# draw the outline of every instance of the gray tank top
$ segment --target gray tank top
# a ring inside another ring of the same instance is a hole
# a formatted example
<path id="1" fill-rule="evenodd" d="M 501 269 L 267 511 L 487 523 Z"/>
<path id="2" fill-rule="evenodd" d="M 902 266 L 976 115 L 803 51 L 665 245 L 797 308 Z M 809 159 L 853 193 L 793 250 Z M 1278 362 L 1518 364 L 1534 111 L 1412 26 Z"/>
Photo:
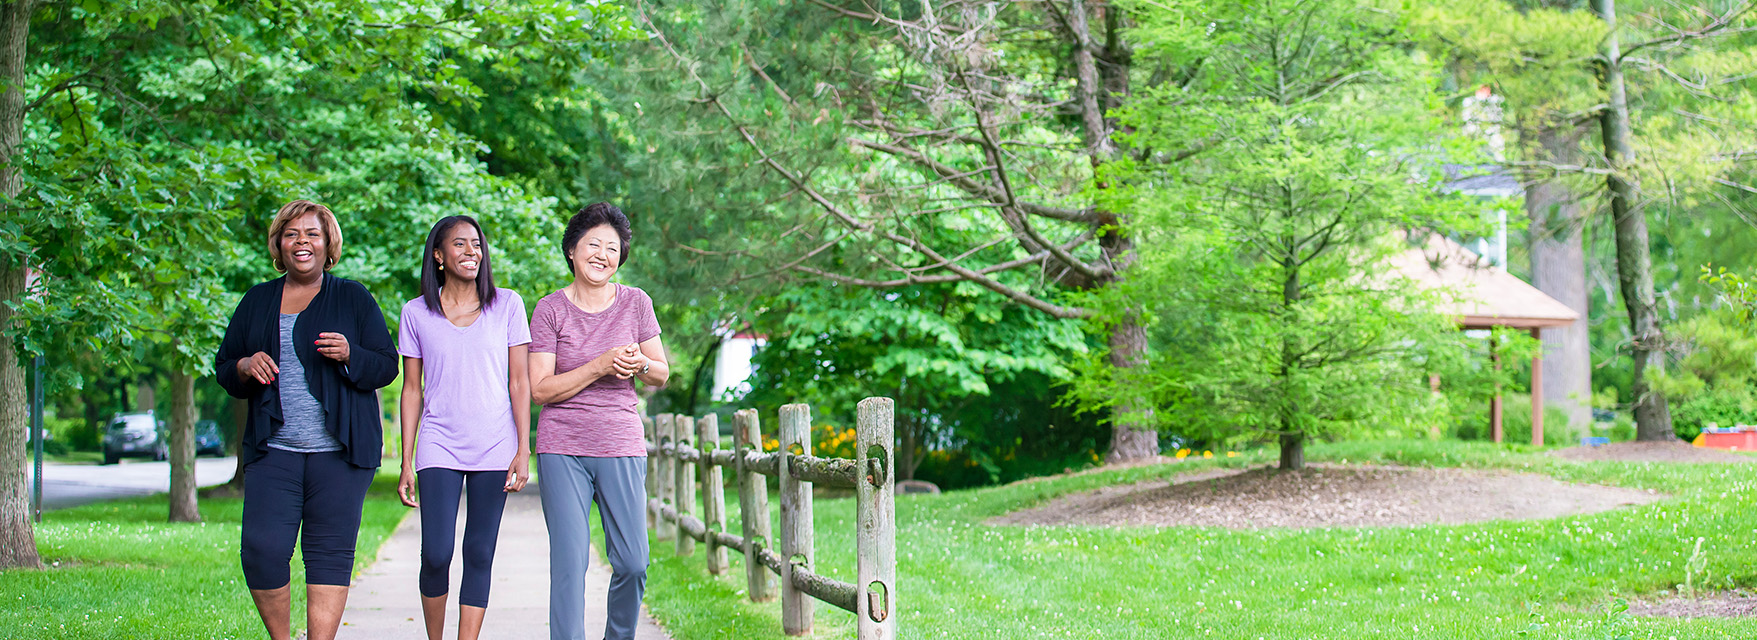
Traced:
<path id="1" fill-rule="evenodd" d="M 294 350 L 293 329 L 299 314 L 279 314 L 280 349 L 279 374 L 275 381 L 279 392 L 283 423 L 266 444 L 270 448 L 301 453 L 338 451 L 344 448 L 325 428 L 325 410 L 310 393 L 304 369 Z"/>

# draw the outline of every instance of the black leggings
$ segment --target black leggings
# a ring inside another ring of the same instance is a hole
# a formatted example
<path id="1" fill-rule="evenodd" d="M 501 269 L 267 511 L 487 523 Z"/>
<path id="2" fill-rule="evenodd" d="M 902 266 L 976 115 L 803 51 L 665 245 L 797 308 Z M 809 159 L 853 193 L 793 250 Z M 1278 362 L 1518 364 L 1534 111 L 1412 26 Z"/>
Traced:
<path id="1" fill-rule="evenodd" d="M 464 565 L 458 601 L 462 605 L 486 608 L 488 603 L 493 559 L 506 498 L 505 485 L 506 471 L 462 471 L 440 468 L 426 468 L 418 471 L 422 544 L 419 589 L 424 597 L 436 597 L 448 594 L 449 570 L 453 554 L 459 498 L 467 488 L 467 510 L 462 552 Z"/>
<path id="2" fill-rule="evenodd" d="M 241 540 L 241 561 L 248 588 L 255 590 L 276 589 L 290 585 L 290 560 L 297 540 L 301 548 L 307 585 L 349 585 L 365 496 L 376 470 L 354 466 L 343 459 L 341 452 L 297 453 L 268 448 L 264 456 L 245 467 L 245 486 Z"/>

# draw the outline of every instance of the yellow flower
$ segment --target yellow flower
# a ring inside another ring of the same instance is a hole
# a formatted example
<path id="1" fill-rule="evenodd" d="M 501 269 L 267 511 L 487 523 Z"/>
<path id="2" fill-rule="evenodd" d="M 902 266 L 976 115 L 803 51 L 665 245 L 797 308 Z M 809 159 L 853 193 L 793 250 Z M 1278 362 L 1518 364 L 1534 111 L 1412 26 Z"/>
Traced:
<path id="1" fill-rule="evenodd" d="M 1191 454 L 1191 450 L 1187 448 L 1181 448 L 1175 452 L 1175 457 L 1179 459 L 1183 459 Z"/>
<path id="2" fill-rule="evenodd" d="M 1203 458 L 1208 459 L 1214 458 L 1212 451 L 1203 451 Z"/>
<path id="3" fill-rule="evenodd" d="M 1234 451 L 1228 451 L 1227 453 L 1227 457 L 1231 458 L 1239 456 L 1238 452 Z"/>

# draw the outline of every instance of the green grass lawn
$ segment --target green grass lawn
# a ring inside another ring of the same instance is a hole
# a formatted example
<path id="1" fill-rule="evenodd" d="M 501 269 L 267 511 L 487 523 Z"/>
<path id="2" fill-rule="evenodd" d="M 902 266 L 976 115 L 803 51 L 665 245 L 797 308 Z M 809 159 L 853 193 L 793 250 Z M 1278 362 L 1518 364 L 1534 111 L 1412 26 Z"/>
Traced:
<path id="1" fill-rule="evenodd" d="M 70 451 L 63 454 L 45 454 L 45 461 L 73 464 L 100 464 L 103 460 L 103 453 L 98 451 Z"/>
<path id="2" fill-rule="evenodd" d="M 200 504 L 203 524 L 167 524 L 167 505 L 163 494 L 46 512 L 36 532 L 39 551 L 49 568 L 42 571 L 0 571 L 0 638 L 64 639 L 135 638 L 194 639 L 263 637 L 262 627 L 243 581 L 238 553 L 242 499 L 203 498 Z M 356 572 L 373 560 L 379 546 L 408 511 L 394 498 L 395 468 L 377 477 L 365 506 L 356 559 Z M 304 627 L 303 565 L 296 555 L 292 562 L 295 628 Z"/>
<path id="3" fill-rule="evenodd" d="M 1273 452 L 1092 473 L 940 495 L 899 497 L 899 623 L 903 638 L 1399 638 L 1676 639 L 1757 637 L 1757 619 L 1656 620 L 1606 613 L 1618 598 L 1653 596 L 1684 581 L 1685 562 L 1702 536 L 1711 587 L 1757 587 L 1757 466 L 1563 462 L 1516 447 L 1419 441 L 1318 445 L 1307 450 L 1310 460 L 1529 470 L 1565 480 L 1660 490 L 1674 497 L 1650 505 L 1553 520 L 1407 528 L 1240 531 L 1189 527 L 999 527 L 983 525 L 985 519 L 1067 493 L 1167 476 L 1209 466 L 1265 465 Z M 694 557 L 675 558 L 670 542 L 655 542 L 646 601 L 675 638 L 781 638 L 778 603 L 753 604 L 744 599 L 742 557 L 732 552 L 733 568 L 725 577 L 707 575 L 700 545 Z M 853 508 L 850 500 L 818 500 L 815 515 L 818 572 L 851 582 L 854 568 Z M 853 615 L 819 603 L 816 630 L 826 637 L 853 637 Z"/>

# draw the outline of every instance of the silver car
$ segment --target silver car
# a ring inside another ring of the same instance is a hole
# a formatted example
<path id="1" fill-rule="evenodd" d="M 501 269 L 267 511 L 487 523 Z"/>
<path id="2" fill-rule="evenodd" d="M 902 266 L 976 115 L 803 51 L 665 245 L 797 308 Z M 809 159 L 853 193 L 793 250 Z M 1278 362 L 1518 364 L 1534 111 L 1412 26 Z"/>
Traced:
<path id="1" fill-rule="evenodd" d="M 121 457 L 143 457 L 158 461 L 168 459 L 168 446 L 163 422 L 155 418 L 152 412 L 139 413 L 117 414 L 104 432 L 102 442 L 104 464 L 115 464 Z"/>

